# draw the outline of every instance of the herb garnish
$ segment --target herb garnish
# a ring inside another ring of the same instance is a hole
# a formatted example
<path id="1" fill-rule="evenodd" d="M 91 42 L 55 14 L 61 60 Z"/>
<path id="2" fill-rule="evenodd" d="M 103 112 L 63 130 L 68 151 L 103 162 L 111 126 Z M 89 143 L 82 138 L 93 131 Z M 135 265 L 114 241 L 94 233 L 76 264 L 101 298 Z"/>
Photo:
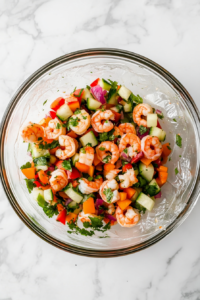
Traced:
<path id="1" fill-rule="evenodd" d="M 79 121 L 78 117 L 74 118 L 70 118 L 69 120 L 69 124 L 68 122 L 69 126 L 77 127 L 75 126 L 77 126 Z"/>
<path id="2" fill-rule="evenodd" d="M 31 164 L 32 163 L 28 162 L 26 164 L 21 166 L 20 168 L 21 170 L 24 169 L 31 168 Z"/>
<path id="3" fill-rule="evenodd" d="M 182 147 L 182 139 L 180 135 L 176 134 L 176 141 L 177 147 L 178 145 L 181 149 Z"/>
<path id="4" fill-rule="evenodd" d="M 25 179 L 27 188 L 30 194 L 31 192 L 32 191 L 35 186 L 36 188 L 36 185 L 34 183 L 35 179 Z"/>
<path id="5" fill-rule="evenodd" d="M 72 168 L 71 165 L 70 160 L 66 160 L 62 162 L 62 167 L 66 170 L 70 170 L 68 171 L 72 172 Z"/>
<path id="6" fill-rule="evenodd" d="M 60 129 L 61 128 L 61 124 L 57 123 L 55 129 Z"/>
<path id="7" fill-rule="evenodd" d="M 107 202 L 110 202 L 113 196 L 113 193 L 111 188 L 106 188 L 108 189 L 104 189 L 103 193 L 106 197 Z"/>
<path id="8" fill-rule="evenodd" d="M 139 132 L 140 134 L 144 134 L 147 130 L 147 128 L 142 125 L 140 126 L 139 127 Z"/>
<path id="9" fill-rule="evenodd" d="M 44 106 L 46 104 L 47 100 L 45 100 L 43 104 Z"/>
<path id="10" fill-rule="evenodd" d="M 177 175 L 179 172 L 177 168 L 175 168 L 175 174 Z"/>
<path id="11" fill-rule="evenodd" d="M 106 163 L 110 163 L 109 162 L 111 159 L 111 155 L 107 155 L 102 161 L 102 162 Z"/>

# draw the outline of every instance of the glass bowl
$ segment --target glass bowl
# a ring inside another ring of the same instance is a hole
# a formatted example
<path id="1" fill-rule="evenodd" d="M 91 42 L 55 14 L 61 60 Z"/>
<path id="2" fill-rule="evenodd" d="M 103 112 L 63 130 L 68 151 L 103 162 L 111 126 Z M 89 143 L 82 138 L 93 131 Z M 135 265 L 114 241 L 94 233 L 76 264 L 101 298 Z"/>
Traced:
<path id="1" fill-rule="evenodd" d="M 0 152 L 1 158 L 0 173 L 4 189 L 12 207 L 24 223 L 41 238 L 60 249 L 76 254 L 97 257 L 109 257 L 123 255 L 145 249 L 162 239 L 184 221 L 191 211 L 199 197 L 199 112 L 191 96 L 178 80 L 160 66 L 152 61 L 135 53 L 121 50 L 104 48 L 102 49 L 91 49 L 74 52 L 55 59 L 39 69 L 24 82 L 15 93 L 4 115 L 1 126 Z M 48 111 L 50 103 L 57 97 L 62 96 L 73 91 L 75 87 L 81 88 L 99 77 L 115 80 L 132 90 L 133 94 L 138 94 L 143 97 L 145 102 L 149 103 L 155 108 L 160 108 L 165 116 L 161 123 L 163 128 L 167 133 L 167 139 L 172 149 L 171 160 L 167 162 L 169 173 L 168 182 L 162 187 L 162 199 L 157 199 L 153 210 L 142 215 L 141 220 L 135 227 L 129 229 L 123 228 L 118 225 L 114 226 L 108 234 L 110 238 L 99 238 L 98 234 L 92 237 L 88 237 L 67 233 L 68 228 L 57 222 L 54 218 L 50 219 L 45 215 L 40 207 L 32 199 L 26 188 L 22 173 L 20 171 L 19 167 L 27 161 L 27 144 L 23 143 L 19 133 L 22 125 L 28 121 L 38 122 Z M 176 134 L 180 134 L 182 138 L 182 149 L 176 145 Z M 175 167 L 179 173 L 175 175 Z M 46 104 L 42 104 L 47 100 Z"/>

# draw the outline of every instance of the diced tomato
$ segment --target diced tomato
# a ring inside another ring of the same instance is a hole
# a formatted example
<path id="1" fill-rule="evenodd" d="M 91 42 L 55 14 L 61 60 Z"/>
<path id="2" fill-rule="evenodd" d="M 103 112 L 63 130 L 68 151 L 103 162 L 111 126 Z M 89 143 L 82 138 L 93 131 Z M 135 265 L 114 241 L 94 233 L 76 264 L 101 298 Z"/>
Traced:
<path id="1" fill-rule="evenodd" d="M 57 111 L 61 105 L 62 106 L 65 102 L 65 99 L 61 97 L 58 98 L 52 103 L 51 108 L 52 110 Z"/>
<path id="2" fill-rule="evenodd" d="M 136 157 L 134 157 L 131 161 L 132 165 L 134 163 L 136 163 L 145 155 L 143 154 L 145 153 L 141 152 L 137 154 Z"/>
<path id="3" fill-rule="evenodd" d="M 125 165 L 124 165 L 122 169 L 123 172 L 125 172 L 129 169 L 132 169 L 133 168 L 131 164 L 129 163 Z"/>
<path id="4" fill-rule="evenodd" d="M 162 161 L 160 159 L 156 159 L 158 160 L 153 161 L 153 164 L 156 164 L 158 167 L 162 165 Z"/>
<path id="5" fill-rule="evenodd" d="M 81 90 L 82 89 L 78 89 L 73 93 L 75 97 L 76 97 L 80 104 L 82 99 L 82 98 L 84 91 L 83 89 L 81 93 L 81 95 L 80 92 Z M 80 95 L 80 97 L 78 97 L 79 93 Z"/>
<path id="6" fill-rule="evenodd" d="M 38 181 L 34 181 L 33 183 L 38 187 L 42 186 L 40 182 Z"/>
<path id="7" fill-rule="evenodd" d="M 65 226 L 66 220 L 66 209 L 63 209 L 59 214 L 56 220 L 64 224 Z"/>
<path id="8" fill-rule="evenodd" d="M 161 129 L 162 129 L 162 128 L 158 120 L 157 121 L 157 127 Z"/>
<path id="9" fill-rule="evenodd" d="M 79 171 L 74 167 L 72 167 L 72 172 L 71 172 L 67 170 L 67 174 L 69 179 L 76 179 L 81 177 L 81 175 Z"/>
<path id="10" fill-rule="evenodd" d="M 52 119 L 56 118 L 56 113 L 54 111 L 50 111 L 49 113 Z"/>
<path id="11" fill-rule="evenodd" d="M 121 118 L 121 114 L 116 112 L 117 111 L 115 111 L 111 109 L 111 110 L 113 113 L 115 117 L 114 123 L 115 121 L 117 123 Z"/>
<path id="12" fill-rule="evenodd" d="M 98 77 L 95 81 L 90 84 L 91 87 L 93 87 L 97 85 L 98 85 L 99 79 Z"/>
<path id="13" fill-rule="evenodd" d="M 66 171 L 66 169 L 62 167 L 63 160 L 59 160 L 56 164 L 56 167 L 59 169 Z"/>

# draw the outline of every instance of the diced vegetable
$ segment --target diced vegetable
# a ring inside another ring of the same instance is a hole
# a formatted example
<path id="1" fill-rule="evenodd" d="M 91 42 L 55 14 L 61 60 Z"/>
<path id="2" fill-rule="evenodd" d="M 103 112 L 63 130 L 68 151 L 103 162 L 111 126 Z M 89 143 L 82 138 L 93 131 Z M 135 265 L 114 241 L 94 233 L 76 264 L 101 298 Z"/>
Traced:
<path id="1" fill-rule="evenodd" d="M 75 112 L 77 108 L 78 110 L 80 108 L 80 104 L 78 100 L 70 103 L 68 103 L 68 105 L 69 109 L 70 108 L 72 112 Z"/>
<path id="2" fill-rule="evenodd" d="M 93 87 L 97 85 L 98 85 L 98 83 L 100 79 L 101 78 L 98 78 L 89 85 L 92 87 Z"/>
<path id="3" fill-rule="evenodd" d="M 94 199 L 91 197 L 87 199 L 83 204 L 83 210 L 85 214 L 95 214 L 95 210 Z"/>
<path id="4" fill-rule="evenodd" d="M 60 215 L 58 215 L 56 220 L 64 224 L 65 226 L 66 220 L 66 209 L 64 209 L 58 214 Z"/>
<path id="5" fill-rule="evenodd" d="M 69 117 L 73 115 L 73 112 L 67 104 L 65 104 L 61 106 L 57 111 L 56 116 L 62 121 L 66 121 Z"/>
<path id="6" fill-rule="evenodd" d="M 153 161 L 150 159 L 148 159 L 144 157 L 140 159 L 141 162 L 147 166 Z"/>
<path id="7" fill-rule="evenodd" d="M 76 168 L 72 167 L 72 172 L 68 170 L 67 171 L 68 178 L 73 180 L 81 177 L 81 174 L 80 173 Z"/>
<path id="8" fill-rule="evenodd" d="M 127 101 L 130 95 L 131 95 L 131 91 L 124 86 L 121 86 L 119 90 L 118 91 L 119 96 L 125 100 Z"/>
<path id="9" fill-rule="evenodd" d="M 144 154 L 141 150 L 141 152 L 136 155 L 136 156 L 132 158 L 131 163 L 131 164 L 136 163 L 142 159 L 144 155 Z"/>
<path id="10" fill-rule="evenodd" d="M 123 191 L 127 194 L 127 198 L 131 200 L 134 195 L 136 192 L 135 188 L 127 187 L 129 188 L 124 188 Z"/>
<path id="11" fill-rule="evenodd" d="M 41 189 L 37 187 L 36 187 L 34 188 L 33 189 L 31 195 L 33 199 L 33 200 L 37 201 L 38 197 L 38 195 L 42 196 L 44 199 L 44 191 Z"/>
<path id="12" fill-rule="evenodd" d="M 110 110 L 113 112 L 114 116 L 115 117 L 114 122 L 117 122 L 115 123 L 119 122 L 120 118 L 121 120 L 121 113 L 119 113 L 115 111 L 112 109 Z"/>
<path id="13" fill-rule="evenodd" d="M 84 135 L 79 139 L 83 147 L 87 145 L 89 143 L 93 146 L 91 147 L 96 147 L 94 146 L 98 145 L 98 142 L 93 132 L 94 131 L 90 131 Z"/>
<path id="14" fill-rule="evenodd" d="M 169 156 L 170 155 L 172 151 L 170 147 L 170 144 L 168 143 L 166 143 L 162 145 L 162 150 L 164 151 L 161 153 L 165 156 Z"/>
<path id="15" fill-rule="evenodd" d="M 93 110 L 95 110 L 99 108 L 102 104 L 102 103 L 90 97 L 91 98 L 87 98 L 87 105 L 88 109 Z"/>
<path id="16" fill-rule="evenodd" d="M 72 129 L 71 131 L 66 134 L 72 138 L 76 139 L 78 136 Z"/>
<path id="17" fill-rule="evenodd" d="M 120 200 L 123 201 L 127 199 L 127 193 L 125 192 L 121 192 L 119 194 L 120 196 Z"/>
<path id="18" fill-rule="evenodd" d="M 124 210 L 130 205 L 131 201 L 132 200 L 122 200 L 124 201 L 118 200 L 117 203 L 119 207 L 123 210 Z"/>
<path id="19" fill-rule="evenodd" d="M 22 173 L 26 176 L 26 178 L 30 179 L 34 179 L 35 177 L 35 168 L 34 167 L 30 167 L 32 168 L 21 169 Z"/>
<path id="20" fill-rule="evenodd" d="M 129 113 L 127 112 L 132 112 L 132 104 L 129 100 L 129 102 L 126 102 L 123 107 L 124 111 L 124 112 Z"/>
<path id="21" fill-rule="evenodd" d="M 71 212 L 66 216 L 66 220 L 69 224 L 72 220 L 72 222 L 75 222 L 77 218 L 77 214 Z"/>
<path id="22" fill-rule="evenodd" d="M 47 174 L 44 174 L 46 173 L 42 170 L 41 170 L 36 174 L 38 174 L 40 181 L 44 184 L 48 184 L 49 183 L 49 179 Z"/>
<path id="23" fill-rule="evenodd" d="M 155 179 L 153 179 L 146 188 L 147 192 L 151 197 L 156 195 L 160 192 L 160 188 Z"/>
<path id="24" fill-rule="evenodd" d="M 80 193 L 76 191 L 72 188 L 65 188 L 63 191 L 66 193 L 69 198 L 73 200 L 77 203 L 80 203 L 82 201 L 83 197 Z"/>
<path id="25" fill-rule="evenodd" d="M 95 166 L 89 166 L 88 175 L 91 177 L 93 177 L 95 168 L 93 167 Z"/>
<path id="26" fill-rule="evenodd" d="M 107 101 L 107 103 L 115 105 L 119 104 L 118 103 L 117 96 L 118 98 L 117 89 L 111 88 L 108 94 Z"/>
<path id="27" fill-rule="evenodd" d="M 48 190 L 44 190 L 44 197 L 45 201 L 47 201 L 48 202 L 53 200 L 53 194 L 52 189 L 46 189 Z"/>
<path id="28" fill-rule="evenodd" d="M 36 158 L 40 157 L 44 157 L 49 158 L 50 156 L 49 150 L 40 149 L 37 145 L 32 145 L 31 147 L 31 151 L 33 160 Z"/>
<path id="29" fill-rule="evenodd" d="M 85 164 L 78 162 L 77 163 L 76 161 L 75 166 L 80 172 L 87 173 L 89 172 L 89 166 Z"/>
<path id="30" fill-rule="evenodd" d="M 97 166 L 100 162 L 101 164 L 101 160 L 99 160 L 99 157 L 98 159 L 96 152 L 94 155 L 94 161 L 93 162 L 94 166 Z"/>
<path id="31" fill-rule="evenodd" d="M 166 136 L 166 132 L 161 129 L 157 127 L 151 127 L 149 135 L 150 134 L 152 136 L 156 136 L 158 137 L 160 141 L 164 141 Z"/>
<path id="32" fill-rule="evenodd" d="M 138 203 L 145 208 L 150 211 L 152 210 L 155 204 L 155 202 L 149 197 L 148 196 L 141 192 L 138 197 L 136 201 Z"/>
<path id="33" fill-rule="evenodd" d="M 77 152 L 72 158 L 72 165 L 75 166 L 75 163 L 79 161 L 79 155 Z"/>
<path id="34" fill-rule="evenodd" d="M 158 178 L 159 178 L 162 185 L 165 183 L 166 183 L 168 177 L 168 173 L 164 172 L 158 172 Z"/>
<path id="35" fill-rule="evenodd" d="M 142 190 L 142 188 L 140 188 L 134 187 L 135 192 L 131 199 L 129 200 L 134 201 L 138 198 L 138 196 Z"/>
<path id="36" fill-rule="evenodd" d="M 111 87 L 111 84 L 107 81 L 104 79 L 100 79 L 98 83 L 103 89 L 109 91 Z"/>
<path id="37" fill-rule="evenodd" d="M 156 127 L 157 125 L 157 121 L 158 119 L 157 114 L 148 114 L 147 117 L 147 127 Z"/>
<path id="38" fill-rule="evenodd" d="M 65 99 L 61 97 L 60 97 L 55 100 L 53 102 L 50 106 L 50 108 L 54 110 L 55 111 L 57 111 L 59 107 L 63 105 L 65 103 Z"/>
<path id="39" fill-rule="evenodd" d="M 125 172 L 129 169 L 132 169 L 134 167 L 129 163 L 127 164 L 125 164 L 122 169 L 123 172 Z"/>
<path id="40" fill-rule="evenodd" d="M 89 98 L 92 98 L 92 96 L 89 89 L 87 88 L 86 88 L 83 90 L 82 97 L 85 101 L 86 100 Z"/>
<path id="41" fill-rule="evenodd" d="M 159 166 L 161 167 L 157 168 L 158 173 L 159 171 L 164 172 L 168 172 L 168 168 L 165 166 Z"/>
<path id="42" fill-rule="evenodd" d="M 90 89 L 90 93 L 93 95 L 94 99 L 95 99 L 102 104 L 105 104 L 106 103 L 105 99 L 104 95 L 105 96 L 106 91 L 103 91 L 102 87 L 100 85 L 96 85 L 98 86 L 93 87 Z"/>
<path id="43" fill-rule="evenodd" d="M 57 159 L 54 155 L 50 155 L 50 162 L 51 164 L 55 164 L 57 160 Z"/>
<path id="44" fill-rule="evenodd" d="M 104 170 L 109 172 L 110 171 L 114 169 L 115 169 L 115 165 L 110 163 L 106 163 L 105 165 L 104 163 Z"/>
<path id="45" fill-rule="evenodd" d="M 40 158 L 36 158 L 33 160 L 36 170 L 41 170 L 46 171 L 48 169 L 48 165 L 47 158 L 43 157 L 38 157 Z"/>
<path id="46" fill-rule="evenodd" d="M 148 182 L 150 182 L 152 180 L 154 173 L 154 168 L 152 164 L 150 164 L 147 166 L 141 162 L 139 164 L 139 172 L 142 177 Z"/>

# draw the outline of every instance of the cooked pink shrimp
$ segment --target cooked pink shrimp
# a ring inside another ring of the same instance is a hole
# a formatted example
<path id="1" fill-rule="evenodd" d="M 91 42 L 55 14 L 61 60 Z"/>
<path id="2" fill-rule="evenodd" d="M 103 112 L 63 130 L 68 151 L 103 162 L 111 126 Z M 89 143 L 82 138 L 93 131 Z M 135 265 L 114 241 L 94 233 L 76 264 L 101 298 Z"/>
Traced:
<path id="1" fill-rule="evenodd" d="M 119 175 L 119 180 L 121 181 L 120 186 L 120 188 L 127 188 L 138 182 L 138 178 L 137 180 L 135 173 L 133 169 L 128 169 L 123 175 Z"/>
<path id="2" fill-rule="evenodd" d="M 113 203 L 109 203 L 107 206 L 106 214 L 107 213 L 113 215 L 115 214 L 115 207 Z"/>
<path id="3" fill-rule="evenodd" d="M 60 135 L 59 138 L 59 144 L 65 148 L 64 150 L 60 149 L 57 149 L 55 153 L 55 154 L 59 159 L 64 160 L 71 157 L 75 154 L 77 150 L 78 144 L 76 140 L 66 135 Z"/>
<path id="4" fill-rule="evenodd" d="M 117 145 L 109 141 L 104 141 L 106 142 L 103 142 L 97 147 L 96 148 L 97 157 L 103 162 L 105 163 L 109 163 L 107 162 L 114 164 L 119 158 L 119 150 Z"/>
<path id="5" fill-rule="evenodd" d="M 84 223 L 84 222 L 88 222 L 91 223 L 91 219 L 89 217 L 93 218 L 96 217 L 98 218 L 98 216 L 94 214 L 86 214 L 82 211 L 81 211 L 78 216 L 79 220 Z"/>
<path id="6" fill-rule="evenodd" d="M 118 128 L 120 127 L 115 126 L 114 129 L 113 135 L 116 137 L 120 138 L 123 134 L 123 132 Z"/>
<path id="7" fill-rule="evenodd" d="M 66 127 L 65 129 L 62 125 L 62 122 L 57 118 L 53 118 L 55 119 L 50 120 L 47 127 L 45 129 L 44 127 L 45 136 L 47 139 L 51 139 L 58 140 L 59 136 L 62 135 L 66 134 Z"/>
<path id="8" fill-rule="evenodd" d="M 144 154 L 144 155 L 147 159 L 156 160 L 161 156 L 162 152 L 162 145 L 158 138 L 159 137 L 153 137 L 149 135 L 144 137 L 143 137 L 141 141 L 141 148 Z"/>
<path id="9" fill-rule="evenodd" d="M 100 110 L 93 114 L 93 115 L 91 119 L 91 124 L 95 131 L 100 133 L 104 132 L 108 132 L 113 129 L 114 125 L 113 124 L 110 120 L 114 120 L 114 115 L 112 111 L 110 110 L 100 111 Z"/>
<path id="10" fill-rule="evenodd" d="M 85 164 L 89 166 L 93 166 L 92 165 L 94 158 L 94 149 L 92 147 L 86 146 L 86 147 L 81 149 L 80 151 L 79 158 L 79 162 Z"/>
<path id="11" fill-rule="evenodd" d="M 69 122 L 71 130 L 73 130 L 76 134 L 81 135 L 87 131 L 87 130 L 90 126 L 90 115 L 83 109 L 78 113 L 74 113 L 71 117 Z"/>
<path id="12" fill-rule="evenodd" d="M 147 127 L 147 123 L 146 118 L 148 114 L 153 113 L 153 109 L 152 108 L 149 104 L 143 104 L 145 103 L 141 104 L 140 104 L 136 106 L 135 107 L 133 111 L 133 119 L 135 123 L 139 126 L 141 126 L 141 125 L 145 127 Z"/>
<path id="13" fill-rule="evenodd" d="M 117 169 L 112 169 L 114 170 L 106 171 L 104 169 L 104 175 L 106 179 L 110 180 L 115 178 L 121 170 Z"/>
<path id="14" fill-rule="evenodd" d="M 127 207 L 126 211 L 124 211 L 118 206 L 116 210 L 116 214 L 117 222 L 123 227 L 132 227 L 138 223 L 140 219 L 140 215 L 138 211 L 130 206 Z"/>
<path id="15" fill-rule="evenodd" d="M 103 181 L 103 179 L 102 178 L 96 179 L 93 181 L 88 181 L 87 179 L 83 178 L 79 180 L 79 185 L 78 187 L 81 192 L 81 193 L 86 194 L 95 193 L 93 192 L 98 192 L 101 185 Z"/>
<path id="16" fill-rule="evenodd" d="M 107 180 L 103 182 L 100 188 L 99 193 L 101 197 L 105 202 L 109 203 L 113 203 L 119 200 L 120 200 L 120 196 L 118 190 L 119 186 L 116 180 L 114 179 L 110 180 Z"/>
<path id="17" fill-rule="evenodd" d="M 127 150 L 126 154 L 131 157 L 135 157 L 140 151 L 141 153 L 141 142 L 139 138 L 135 134 L 131 133 L 126 133 L 128 134 L 123 135 L 120 141 L 119 148 L 120 153 L 126 149 L 128 149 Z"/>
<path id="18" fill-rule="evenodd" d="M 62 190 L 68 183 L 68 178 L 64 170 L 58 169 L 56 170 L 51 173 L 50 184 L 53 189 L 53 190 L 58 191 Z"/>
<path id="19" fill-rule="evenodd" d="M 24 142 L 30 142 L 37 143 L 41 142 L 41 137 L 43 140 L 44 136 L 44 129 L 41 125 L 34 123 L 30 122 L 26 125 L 28 126 L 23 127 L 21 134 L 22 138 L 23 138 Z"/>
<path id="20" fill-rule="evenodd" d="M 134 125 L 130 123 L 122 123 L 124 124 L 120 124 L 118 128 L 119 128 L 119 129 L 123 134 L 130 133 L 136 134 L 136 131 Z"/>

